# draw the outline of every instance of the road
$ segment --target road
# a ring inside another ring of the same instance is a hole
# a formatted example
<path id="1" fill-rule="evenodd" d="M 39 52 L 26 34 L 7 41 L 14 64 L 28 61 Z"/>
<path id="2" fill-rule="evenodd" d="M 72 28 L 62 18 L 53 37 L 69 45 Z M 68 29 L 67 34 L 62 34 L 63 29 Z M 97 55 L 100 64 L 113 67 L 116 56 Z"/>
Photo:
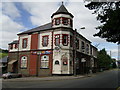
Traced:
<path id="1" fill-rule="evenodd" d="M 119 85 L 120 87 L 120 69 L 119 71 L 117 70 L 111 70 L 109 71 L 103 72 L 95 75 L 91 77 L 82 78 L 78 79 L 62 80 L 42 81 L 21 81 L 19 82 L 20 81 L 4 82 L 2 83 L 2 87 L 5 88 L 118 88 Z"/>

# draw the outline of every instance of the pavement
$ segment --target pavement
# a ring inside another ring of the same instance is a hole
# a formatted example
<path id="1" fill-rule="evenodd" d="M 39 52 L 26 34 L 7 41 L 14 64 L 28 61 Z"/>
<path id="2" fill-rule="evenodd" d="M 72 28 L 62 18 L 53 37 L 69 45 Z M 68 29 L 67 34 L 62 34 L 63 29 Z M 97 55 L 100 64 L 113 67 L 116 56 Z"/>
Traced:
<path id="1" fill-rule="evenodd" d="M 48 81 L 61 80 L 65 80 L 70 79 L 68 80 L 73 79 L 83 78 L 87 76 L 81 75 L 78 76 L 55 76 L 41 77 L 27 77 L 17 78 L 7 79 L 3 79 L 1 80 L 5 82 L 8 81 L 6 82 L 11 81 Z"/>
<path id="2" fill-rule="evenodd" d="M 55 76 L 41 77 L 27 77 L 17 78 L 7 79 L 3 79 L 1 80 L 5 82 L 8 81 L 6 82 L 13 81 L 19 81 L 17 82 L 22 81 L 48 81 L 61 80 L 66 80 L 70 79 L 68 80 L 73 79 L 78 79 L 88 77 L 94 76 L 100 73 L 104 73 L 102 72 L 96 72 L 98 73 L 88 74 L 83 75 L 69 76 Z M 105 70 L 104 72 L 106 72 Z M 109 70 L 108 69 L 108 71 L 109 71 Z"/>

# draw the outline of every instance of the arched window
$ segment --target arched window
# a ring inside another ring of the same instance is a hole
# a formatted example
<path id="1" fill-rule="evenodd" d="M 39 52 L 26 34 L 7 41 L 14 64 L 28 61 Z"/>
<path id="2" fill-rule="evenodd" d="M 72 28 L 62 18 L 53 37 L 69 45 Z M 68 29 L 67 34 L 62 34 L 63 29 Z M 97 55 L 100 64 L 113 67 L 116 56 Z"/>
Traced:
<path id="1" fill-rule="evenodd" d="M 59 65 L 59 61 L 57 59 L 55 62 L 55 65 Z"/>
<path id="2" fill-rule="evenodd" d="M 47 55 L 43 55 L 41 58 L 41 68 L 49 68 L 49 56 Z"/>
<path id="3" fill-rule="evenodd" d="M 27 68 L 27 56 L 22 56 L 21 59 L 21 68 Z"/>

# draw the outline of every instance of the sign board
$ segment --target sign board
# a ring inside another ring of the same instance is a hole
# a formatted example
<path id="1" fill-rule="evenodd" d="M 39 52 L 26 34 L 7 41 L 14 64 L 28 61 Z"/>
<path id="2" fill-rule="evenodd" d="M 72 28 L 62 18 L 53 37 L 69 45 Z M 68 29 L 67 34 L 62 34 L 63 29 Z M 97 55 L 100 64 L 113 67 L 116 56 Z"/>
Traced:
<path id="1" fill-rule="evenodd" d="M 31 51 L 31 54 L 36 55 L 47 54 L 51 54 L 53 52 L 51 51 Z"/>

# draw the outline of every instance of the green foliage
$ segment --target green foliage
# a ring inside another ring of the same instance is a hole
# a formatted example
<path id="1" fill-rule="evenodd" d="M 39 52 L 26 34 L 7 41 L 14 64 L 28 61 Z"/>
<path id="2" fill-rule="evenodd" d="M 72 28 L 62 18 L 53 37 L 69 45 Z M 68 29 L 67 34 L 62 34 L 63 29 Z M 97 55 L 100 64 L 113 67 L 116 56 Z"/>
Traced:
<path id="1" fill-rule="evenodd" d="M 8 56 L 8 50 L 5 50 L 0 48 L 0 59 L 6 56 Z"/>
<path id="2" fill-rule="evenodd" d="M 0 59 L 6 56 L 8 56 L 8 53 L 0 53 Z"/>
<path id="3" fill-rule="evenodd" d="M 102 38 L 104 38 L 107 40 L 105 41 L 112 42 L 120 44 L 120 24 L 119 26 L 120 22 L 120 1 L 117 2 L 117 1 L 113 2 L 91 2 L 86 5 L 85 6 L 90 10 L 94 10 L 94 13 L 92 14 L 97 14 L 97 20 L 98 20 L 103 24 L 99 26 L 95 29 L 98 29 L 99 31 L 98 33 L 94 34 L 94 36 L 98 36 Z"/>
<path id="4" fill-rule="evenodd" d="M 103 49 L 99 51 L 98 54 L 98 65 L 99 67 L 110 68 L 110 63 L 111 65 L 112 61 L 111 57 L 107 54 L 105 49 Z"/>

